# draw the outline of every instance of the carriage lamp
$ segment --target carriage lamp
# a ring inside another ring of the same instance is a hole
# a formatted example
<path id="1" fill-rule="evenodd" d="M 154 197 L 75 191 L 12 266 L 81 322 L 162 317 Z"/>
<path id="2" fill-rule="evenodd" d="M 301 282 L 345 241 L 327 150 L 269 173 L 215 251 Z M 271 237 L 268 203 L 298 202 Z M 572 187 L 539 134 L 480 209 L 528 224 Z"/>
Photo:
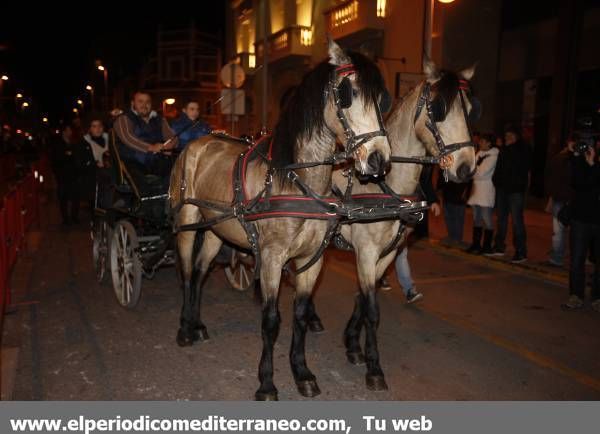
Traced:
<path id="1" fill-rule="evenodd" d="M 34 178 L 37 179 L 38 179 L 39 173 L 36 169 L 34 172 Z"/>
<path id="2" fill-rule="evenodd" d="M 44 178 L 43 175 L 40 175 L 39 178 L 39 182 L 42 183 L 44 182 Z"/>
<path id="3" fill-rule="evenodd" d="M 163 101 L 168 105 L 172 105 L 176 102 L 175 98 L 168 98 Z"/>

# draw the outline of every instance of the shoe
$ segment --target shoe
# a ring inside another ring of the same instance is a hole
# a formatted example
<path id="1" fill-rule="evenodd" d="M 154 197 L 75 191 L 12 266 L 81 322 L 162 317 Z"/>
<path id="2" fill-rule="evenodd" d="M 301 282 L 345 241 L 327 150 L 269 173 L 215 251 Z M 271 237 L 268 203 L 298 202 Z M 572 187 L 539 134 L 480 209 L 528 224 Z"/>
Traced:
<path id="1" fill-rule="evenodd" d="M 505 255 L 505 251 L 503 249 L 495 248 L 493 249 L 492 249 L 490 253 L 485 254 L 485 256 L 495 256 L 493 257 L 503 256 Z"/>
<path id="2" fill-rule="evenodd" d="M 566 303 L 561 304 L 561 308 L 565 310 L 575 310 L 583 308 L 583 301 L 581 298 L 574 294 L 572 294 Z"/>
<path id="3" fill-rule="evenodd" d="M 481 243 L 482 234 L 483 232 L 481 227 L 474 227 L 473 230 L 472 240 L 472 244 L 467 248 L 466 252 L 472 254 L 481 254 L 482 250 Z"/>
<path id="4" fill-rule="evenodd" d="M 593 310 L 600 313 L 600 299 L 595 299 L 597 300 L 592 301 L 591 306 Z"/>
<path id="5" fill-rule="evenodd" d="M 486 229 L 485 231 L 484 229 L 483 239 L 483 243 L 482 247 L 481 254 L 486 255 L 488 255 L 493 252 L 492 245 L 493 234 L 493 230 Z"/>
<path id="6" fill-rule="evenodd" d="M 383 291 L 388 291 L 392 289 L 392 288 L 389 282 L 386 277 L 382 277 L 379 282 L 379 289 Z"/>
<path id="7" fill-rule="evenodd" d="M 513 257 L 510 263 L 517 264 L 523 263 L 527 261 L 527 257 L 525 255 L 519 254 L 516 253 Z"/>
<path id="8" fill-rule="evenodd" d="M 558 268 L 562 268 L 564 264 L 560 263 L 559 263 L 550 258 L 542 263 L 542 264 L 546 266 Z"/>
<path id="9" fill-rule="evenodd" d="M 418 292 L 413 288 L 406 294 L 407 304 L 411 304 L 416 302 L 422 299 L 424 295 Z"/>

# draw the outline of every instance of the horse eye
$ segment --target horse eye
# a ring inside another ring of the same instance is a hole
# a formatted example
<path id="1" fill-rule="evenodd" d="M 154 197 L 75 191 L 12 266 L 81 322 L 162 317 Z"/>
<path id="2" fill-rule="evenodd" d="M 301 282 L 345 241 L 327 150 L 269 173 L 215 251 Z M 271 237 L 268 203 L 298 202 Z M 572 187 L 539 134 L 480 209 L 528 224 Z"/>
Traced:
<path id="1" fill-rule="evenodd" d="M 352 95 L 355 99 L 358 95 L 358 91 L 357 90 L 353 88 L 352 91 Z"/>

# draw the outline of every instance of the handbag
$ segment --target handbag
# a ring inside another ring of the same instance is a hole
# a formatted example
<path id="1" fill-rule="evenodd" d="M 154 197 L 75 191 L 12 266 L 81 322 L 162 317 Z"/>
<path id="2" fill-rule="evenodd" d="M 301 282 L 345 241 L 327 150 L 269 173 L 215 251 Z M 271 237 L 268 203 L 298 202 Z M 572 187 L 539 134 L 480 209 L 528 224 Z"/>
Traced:
<path id="1" fill-rule="evenodd" d="M 571 222 L 572 218 L 572 207 L 570 203 L 566 202 L 560 209 L 557 214 L 557 218 L 561 224 L 565 226 L 569 226 Z"/>

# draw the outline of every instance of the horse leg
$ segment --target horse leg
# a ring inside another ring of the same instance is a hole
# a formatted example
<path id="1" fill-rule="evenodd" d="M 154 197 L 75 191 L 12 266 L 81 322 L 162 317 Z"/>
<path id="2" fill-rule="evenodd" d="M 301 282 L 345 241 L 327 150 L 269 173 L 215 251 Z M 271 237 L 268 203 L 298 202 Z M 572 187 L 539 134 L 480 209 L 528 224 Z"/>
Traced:
<path id="1" fill-rule="evenodd" d="M 190 346 L 197 338 L 193 312 L 195 299 L 194 283 L 197 278 L 197 271 L 194 265 L 195 260 L 194 249 L 196 237 L 201 237 L 203 233 L 189 231 L 185 231 L 177 234 L 176 246 L 177 250 L 177 256 L 181 281 L 183 297 L 183 303 L 180 318 L 180 327 L 177 334 L 176 340 L 179 346 Z"/>
<path id="2" fill-rule="evenodd" d="M 360 343 L 360 335 L 364 322 L 364 312 L 363 308 L 364 304 L 364 295 L 359 291 L 355 297 L 355 303 L 353 311 L 344 331 L 344 342 L 346 349 L 346 356 L 348 361 L 352 364 L 357 365 L 361 365 L 365 364 L 365 357 L 362 351 Z"/>
<path id="3" fill-rule="evenodd" d="M 314 300 L 314 294 L 308 299 L 307 304 L 308 326 L 309 330 L 314 333 L 320 333 L 324 331 L 324 327 L 316 311 Z"/>
<path id="4" fill-rule="evenodd" d="M 278 399 L 278 392 L 273 381 L 273 350 L 275 342 L 278 336 L 281 319 L 278 307 L 278 298 L 282 263 L 281 259 L 263 250 L 261 253 L 263 260 L 269 258 L 269 261 L 264 261 L 260 271 L 260 278 L 263 304 L 261 330 L 263 346 L 261 358 L 259 365 L 259 376 L 260 386 L 255 395 L 255 399 L 259 401 L 269 401 Z"/>
<path id="5" fill-rule="evenodd" d="M 294 302 L 293 334 L 289 357 L 292 371 L 299 393 L 306 397 L 314 397 L 320 394 L 320 390 L 316 382 L 316 378 L 307 366 L 305 354 L 305 344 L 307 327 L 310 321 L 314 319 L 310 317 L 311 294 L 319 274 L 322 264 L 322 257 L 313 266 L 304 272 L 296 276 L 296 292 Z M 301 267 L 303 261 L 296 261 L 297 268 Z"/>
<path id="6" fill-rule="evenodd" d="M 195 338 L 197 335 L 197 340 L 204 341 L 208 340 L 209 336 L 206 327 L 201 320 L 200 309 L 201 305 L 202 291 L 211 263 L 218 253 L 222 245 L 222 241 L 213 233 L 208 231 L 205 232 L 203 241 L 198 242 L 198 237 L 196 237 L 195 249 L 200 249 L 199 253 L 196 257 L 196 261 L 194 269 L 196 276 L 191 280 L 194 284 L 195 295 L 192 315 L 195 320 Z"/>
<path id="7" fill-rule="evenodd" d="M 360 258 L 358 270 L 359 274 L 359 281 L 361 284 L 365 332 L 365 358 L 367 366 L 366 381 L 366 385 L 369 390 L 378 391 L 387 390 L 388 388 L 381 366 L 377 342 L 377 331 L 380 320 L 380 313 L 376 288 L 376 283 L 382 275 L 394 256 L 395 252 L 390 254 L 381 260 L 369 261 L 369 259 L 373 259 L 373 253 L 367 254 L 365 258 Z"/>

